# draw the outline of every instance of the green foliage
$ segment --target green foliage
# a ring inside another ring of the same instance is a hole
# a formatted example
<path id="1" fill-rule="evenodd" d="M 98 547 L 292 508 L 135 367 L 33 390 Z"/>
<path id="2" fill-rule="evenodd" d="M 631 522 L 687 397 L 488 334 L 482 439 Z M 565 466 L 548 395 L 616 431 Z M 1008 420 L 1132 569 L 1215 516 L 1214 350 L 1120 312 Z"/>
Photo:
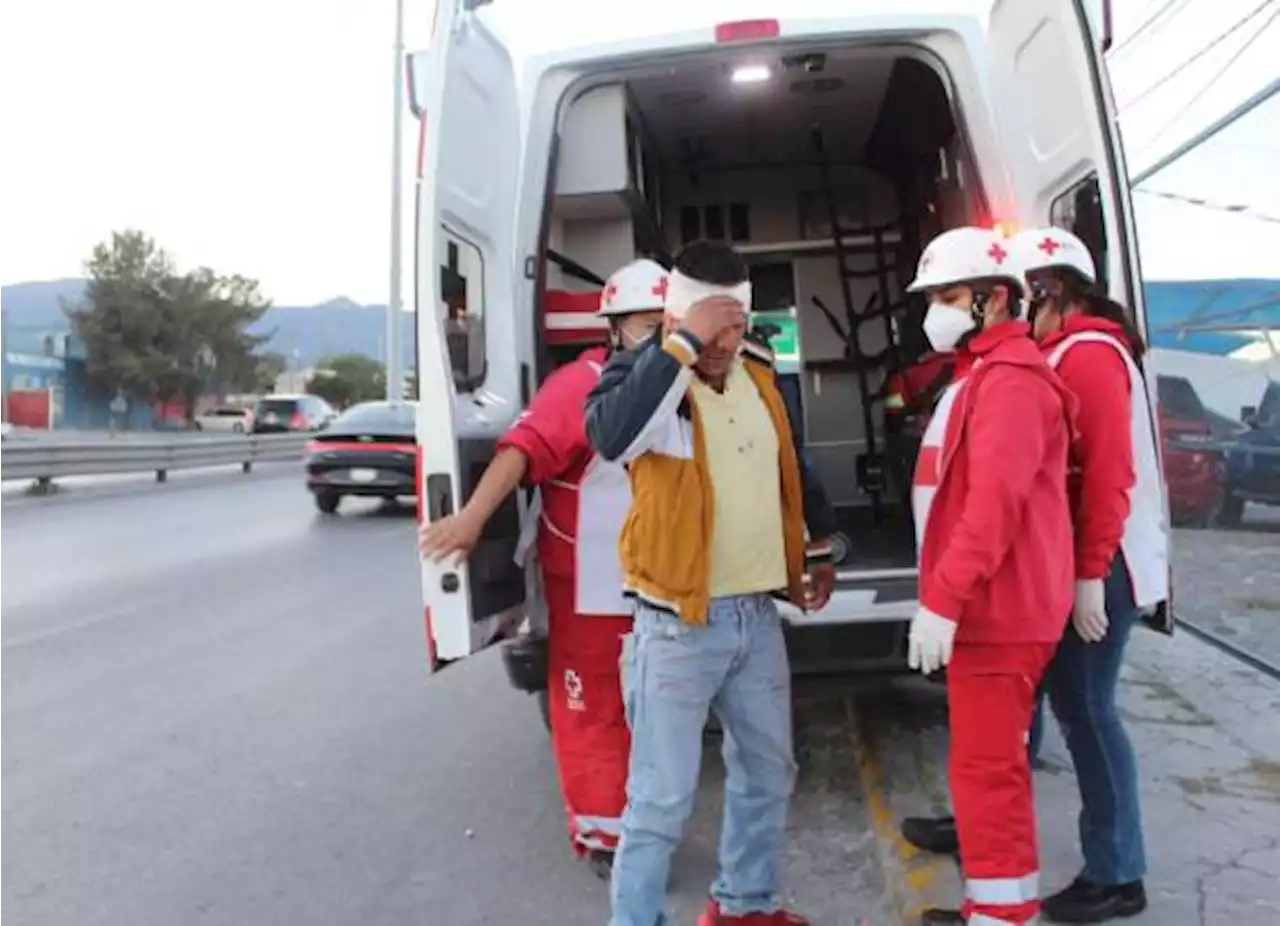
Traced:
<path id="1" fill-rule="evenodd" d="M 255 281 L 236 275 L 222 277 L 206 267 L 179 274 L 169 256 L 141 231 L 114 232 L 110 241 L 97 245 L 85 266 L 89 277 L 83 302 L 63 308 L 86 349 L 87 375 L 109 391 L 119 390 L 147 401 L 182 402 L 190 410 L 201 393 L 214 389 L 255 391 L 263 387 L 263 377 L 275 363 L 256 351 L 270 337 L 249 334 L 247 328 L 262 317 L 269 306 Z"/>
<path id="2" fill-rule="evenodd" d="M 344 408 L 356 403 L 384 398 L 386 394 L 386 375 L 384 365 L 379 361 L 362 354 L 343 354 L 326 358 L 319 362 L 314 375 L 308 384 L 307 391 L 324 399 L 337 408 Z"/>

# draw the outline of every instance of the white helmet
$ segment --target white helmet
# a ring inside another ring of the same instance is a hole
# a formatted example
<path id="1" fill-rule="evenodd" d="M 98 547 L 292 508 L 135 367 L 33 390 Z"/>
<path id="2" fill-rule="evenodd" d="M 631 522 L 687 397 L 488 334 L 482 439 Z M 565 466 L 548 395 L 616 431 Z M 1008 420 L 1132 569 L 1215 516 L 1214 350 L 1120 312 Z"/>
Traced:
<path id="1" fill-rule="evenodd" d="M 1025 229 L 1010 240 L 1015 266 L 1024 276 L 1033 272 L 1053 268 L 1068 268 L 1077 272 L 1089 283 L 1096 283 L 1096 270 L 1094 261 L 1087 247 L 1080 238 L 1070 232 L 1054 227 Z"/>
<path id="2" fill-rule="evenodd" d="M 930 242 L 919 260 L 916 277 L 907 288 L 907 292 L 915 292 L 983 279 L 1004 279 L 1016 283 L 1020 289 L 1025 284 L 1012 258 L 1009 241 L 994 231 L 973 227 L 961 227 L 941 233 Z"/>
<path id="3" fill-rule="evenodd" d="M 619 269 L 611 276 L 602 290 L 599 312 L 602 317 L 615 317 L 643 311 L 659 311 L 663 309 L 666 294 L 668 271 L 653 260 L 637 259 Z"/>

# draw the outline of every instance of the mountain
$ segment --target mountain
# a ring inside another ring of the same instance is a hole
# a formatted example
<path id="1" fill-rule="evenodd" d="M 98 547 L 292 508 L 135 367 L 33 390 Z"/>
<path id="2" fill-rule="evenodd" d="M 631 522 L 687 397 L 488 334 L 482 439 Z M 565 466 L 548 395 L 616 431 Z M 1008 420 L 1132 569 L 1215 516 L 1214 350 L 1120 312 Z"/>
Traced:
<path id="1" fill-rule="evenodd" d="M 265 349 L 285 355 L 294 366 L 310 367 L 324 357 L 342 353 L 358 353 L 381 359 L 385 340 L 386 306 L 360 304 L 342 296 L 313 306 L 272 306 L 251 329 L 254 333 L 271 335 Z M 84 281 L 76 278 L 50 281 L 26 282 L 0 287 L 0 302 L 4 310 L 6 334 L 18 329 L 62 330 L 68 327 L 59 299 L 74 302 L 82 296 Z M 412 368 L 414 359 L 414 315 L 405 312 L 401 336 L 403 368 Z"/>
<path id="2" fill-rule="evenodd" d="M 1227 279 L 1199 281 L 1146 281 L 1145 288 L 1149 329 L 1153 346 L 1225 354 L 1253 340 L 1249 333 L 1203 330 L 1233 323 L 1280 328 L 1280 280 Z M 358 353 L 381 359 L 385 334 L 385 306 L 361 304 L 339 297 L 317 305 L 301 307 L 273 306 L 251 330 L 272 336 L 266 347 L 289 358 L 292 366 L 307 368 L 326 356 L 342 353 Z M 74 302 L 83 292 L 83 280 L 67 279 L 0 286 L 7 338 L 17 329 L 66 329 L 67 322 L 60 309 L 59 298 Z M 414 314 L 405 312 L 402 331 L 403 369 L 414 366 Z"/>

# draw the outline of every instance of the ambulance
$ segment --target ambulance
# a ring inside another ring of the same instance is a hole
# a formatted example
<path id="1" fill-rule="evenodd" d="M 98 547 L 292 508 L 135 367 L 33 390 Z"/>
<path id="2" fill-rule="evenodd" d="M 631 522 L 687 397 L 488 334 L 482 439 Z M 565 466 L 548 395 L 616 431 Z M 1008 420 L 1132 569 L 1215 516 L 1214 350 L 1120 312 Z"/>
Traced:
<path id="1" fill-rule="evenodd" d="M 505 431 L 552 368 L 604 331 L 592 314 L 602 278 L 637 255 L 666 260 L 686 242 L 707 237 L 730 242 L 749 262 L 756 311 L 776 321 L 790 362 L 781 372 L 803 423 L 804 448 L 839 514 L 837 590 L 818 613 L 785 612 L 793 663 L 798 672 L 893 672 L 905 669 L 905 635 L 918 596 L 908 480 L 899 444 L 885 439 L 885 383 L 924 352 L 923 299 L 904 293 L 924 244 L 943 229 L 970 224 L 1006 230 L 1050 223 L 1073 231 L 1091 246 L 1110 295 L 1144 319 L 1134 225 L 1116 111 L 1103 61 L 1110 10 L 1088 10 L 1077 0 L 851 0 L 810 16 L 807 0 L 778 4 L 778 18 L 707 20 L 703 27 L 551 52 L 529 61 L 519 81 L 510 55 L 473 0 L 439 0 L 429 50 L 409 58 L 411 96 L 422 130 L 417 201 L 416 292 L 419 377 L 420 513 L 433 521 L 458 510 L 472 491 Z M 516 554 L 529 505 L 519 493 L 491 519 L 469 563 L 422 566 L 426 633 L 432 666 L 462 659 L 539 622 L 538 584 Z"/>

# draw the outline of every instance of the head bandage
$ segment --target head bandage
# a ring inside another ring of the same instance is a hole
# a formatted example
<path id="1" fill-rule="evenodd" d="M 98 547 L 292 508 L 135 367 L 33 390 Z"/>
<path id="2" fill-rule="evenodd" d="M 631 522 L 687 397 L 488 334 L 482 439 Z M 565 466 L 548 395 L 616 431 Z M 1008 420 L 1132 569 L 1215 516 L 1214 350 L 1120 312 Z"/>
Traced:
<path id="1" fill-rule="evenodd" d="M 664 310 L 676 319 L 683 319 L 694 304 L 707 299 L 718 297 L 731 299 L 741 304 L 745 313 L 751 310 L 751 283 L 747 281 L 732 285 L 726 285 L 707 283 L 684 275 L 679 271 L 674 269 L 668 274 Z"/>

